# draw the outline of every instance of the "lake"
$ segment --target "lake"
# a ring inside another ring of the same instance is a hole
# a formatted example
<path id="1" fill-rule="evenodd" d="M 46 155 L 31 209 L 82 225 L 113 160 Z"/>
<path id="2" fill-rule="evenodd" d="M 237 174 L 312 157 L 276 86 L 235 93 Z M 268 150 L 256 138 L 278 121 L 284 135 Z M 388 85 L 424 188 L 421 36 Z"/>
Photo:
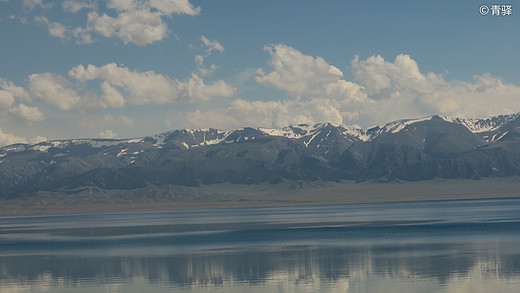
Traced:
<path id="1" fill-rule="evenodd" d="M 0 292 L 148 292 L 401 292 L 520 292 L 520 198 L 506 199 L 462 200 L 277 207 L 191 210 L 175 211 L 34 216 L 0 217 Z"/>

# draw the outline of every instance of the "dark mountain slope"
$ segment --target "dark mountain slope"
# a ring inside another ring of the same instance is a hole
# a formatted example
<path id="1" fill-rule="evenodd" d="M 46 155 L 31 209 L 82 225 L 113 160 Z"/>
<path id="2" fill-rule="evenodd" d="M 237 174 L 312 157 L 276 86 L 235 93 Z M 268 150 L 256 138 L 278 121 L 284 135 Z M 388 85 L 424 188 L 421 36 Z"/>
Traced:
<path id="1" fill-rule="evenodd" d="M 126 190 L 164 184 L 184 186 L 193 186 L 226 182 L 246 184 L 256 184 L 264 182 L 277 183 L 285 181 L 330 181 L 344 179 L 390 181 L 396 179 L 416 181 L 438 177 L 447 178 L 473 178 L 520 175 L 520 114 L 514 114 L 480 119 L 464 119 L 435 116 L 412 120 L 400 120 L 365 130 L 360 128 L 329 124 L 301 125 L 286 127 L 282 129 L 246 128 L 229 131 L 223 131 L 215 129 L 177 130 L 142 138 L 121 140 L 93 139 L 83 139 L 52 141 L 32 145 L 18 144 L 0 148 L 0 195 L 5 196 L 14 196 L 42 191 L 65 190 L 80 190 L 85 188 Z"/>

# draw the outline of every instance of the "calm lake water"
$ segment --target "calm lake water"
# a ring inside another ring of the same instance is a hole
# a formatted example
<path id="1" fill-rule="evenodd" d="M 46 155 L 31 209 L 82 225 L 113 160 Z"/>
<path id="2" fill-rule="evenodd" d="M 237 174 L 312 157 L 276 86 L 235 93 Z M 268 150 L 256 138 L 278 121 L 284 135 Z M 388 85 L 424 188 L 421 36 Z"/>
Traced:
<path id="1" fill-rule="evenodd" d="M 0 292 L 147 292 L 398 292 L 520 292 L 520 199 L 494 199 L 490 200 L 471 200 L 290 207 L 225 209 L 156 212 L 92 214 L 24 217 L 0 217 Z"/>

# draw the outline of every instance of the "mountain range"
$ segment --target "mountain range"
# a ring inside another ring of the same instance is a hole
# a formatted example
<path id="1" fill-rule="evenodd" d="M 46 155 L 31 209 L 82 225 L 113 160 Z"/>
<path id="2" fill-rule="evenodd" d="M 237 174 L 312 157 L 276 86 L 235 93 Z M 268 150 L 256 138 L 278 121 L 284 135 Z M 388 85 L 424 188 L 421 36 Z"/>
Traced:
<path id="1" fill-rule="evenodd" d="M 182 129 L 134 139 L 77 139 L 48 141 L 35 144 L 15 144 L 0 148 L 0 196 L 6 197 L 56 190 L 74 192 L 94 188 L 98 190 L 127 190 L 161 185 L 194 186 L 227 182 L 244 184 L 277 183 L 288 181 L 308 182 L 349 180 L 386 182 L 396 180 L 416 181 L 437 178 L 463 178 L 504 177 L 520 175 L 520 113 L 475 119 L 452 118 L 437 115 L 418 119 L 405 119 L 366 129 L 357 127 L 324 123 L 312 125 L 299 124 L 278 129 L 264 128 L 243 128 L 226 131 L 215 129 Z"/>

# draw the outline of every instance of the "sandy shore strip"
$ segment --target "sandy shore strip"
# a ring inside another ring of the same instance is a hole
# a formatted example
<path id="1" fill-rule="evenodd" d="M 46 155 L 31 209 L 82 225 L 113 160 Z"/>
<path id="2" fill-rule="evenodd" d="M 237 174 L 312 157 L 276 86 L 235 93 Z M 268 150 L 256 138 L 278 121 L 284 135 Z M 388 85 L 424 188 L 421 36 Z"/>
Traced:
<path id="1" fill-rule="evenodd" d="M 388 202 L 467 199 L 502 198 L 520 197 L 520 181 L 516 178 L 495 178 L 479 180 L 448 180 L 444 179 L 414 182 L 372 183 L 367 182 L 357 183 L 349 181 L 308 185 L 296 182 L 273 185 L 269 184 L 251 185 L 221 184 L 178 188 L 170 186 L 163 186 L 138 190 L 100 191 L 92 192 L 91 190 L 70 194 L 59 192 L 5 199 L 0 199 L 0 216 L 90 213 L 149 211 L 224 208 L 259 207 L 301 205 L 338 204 Z"/>

